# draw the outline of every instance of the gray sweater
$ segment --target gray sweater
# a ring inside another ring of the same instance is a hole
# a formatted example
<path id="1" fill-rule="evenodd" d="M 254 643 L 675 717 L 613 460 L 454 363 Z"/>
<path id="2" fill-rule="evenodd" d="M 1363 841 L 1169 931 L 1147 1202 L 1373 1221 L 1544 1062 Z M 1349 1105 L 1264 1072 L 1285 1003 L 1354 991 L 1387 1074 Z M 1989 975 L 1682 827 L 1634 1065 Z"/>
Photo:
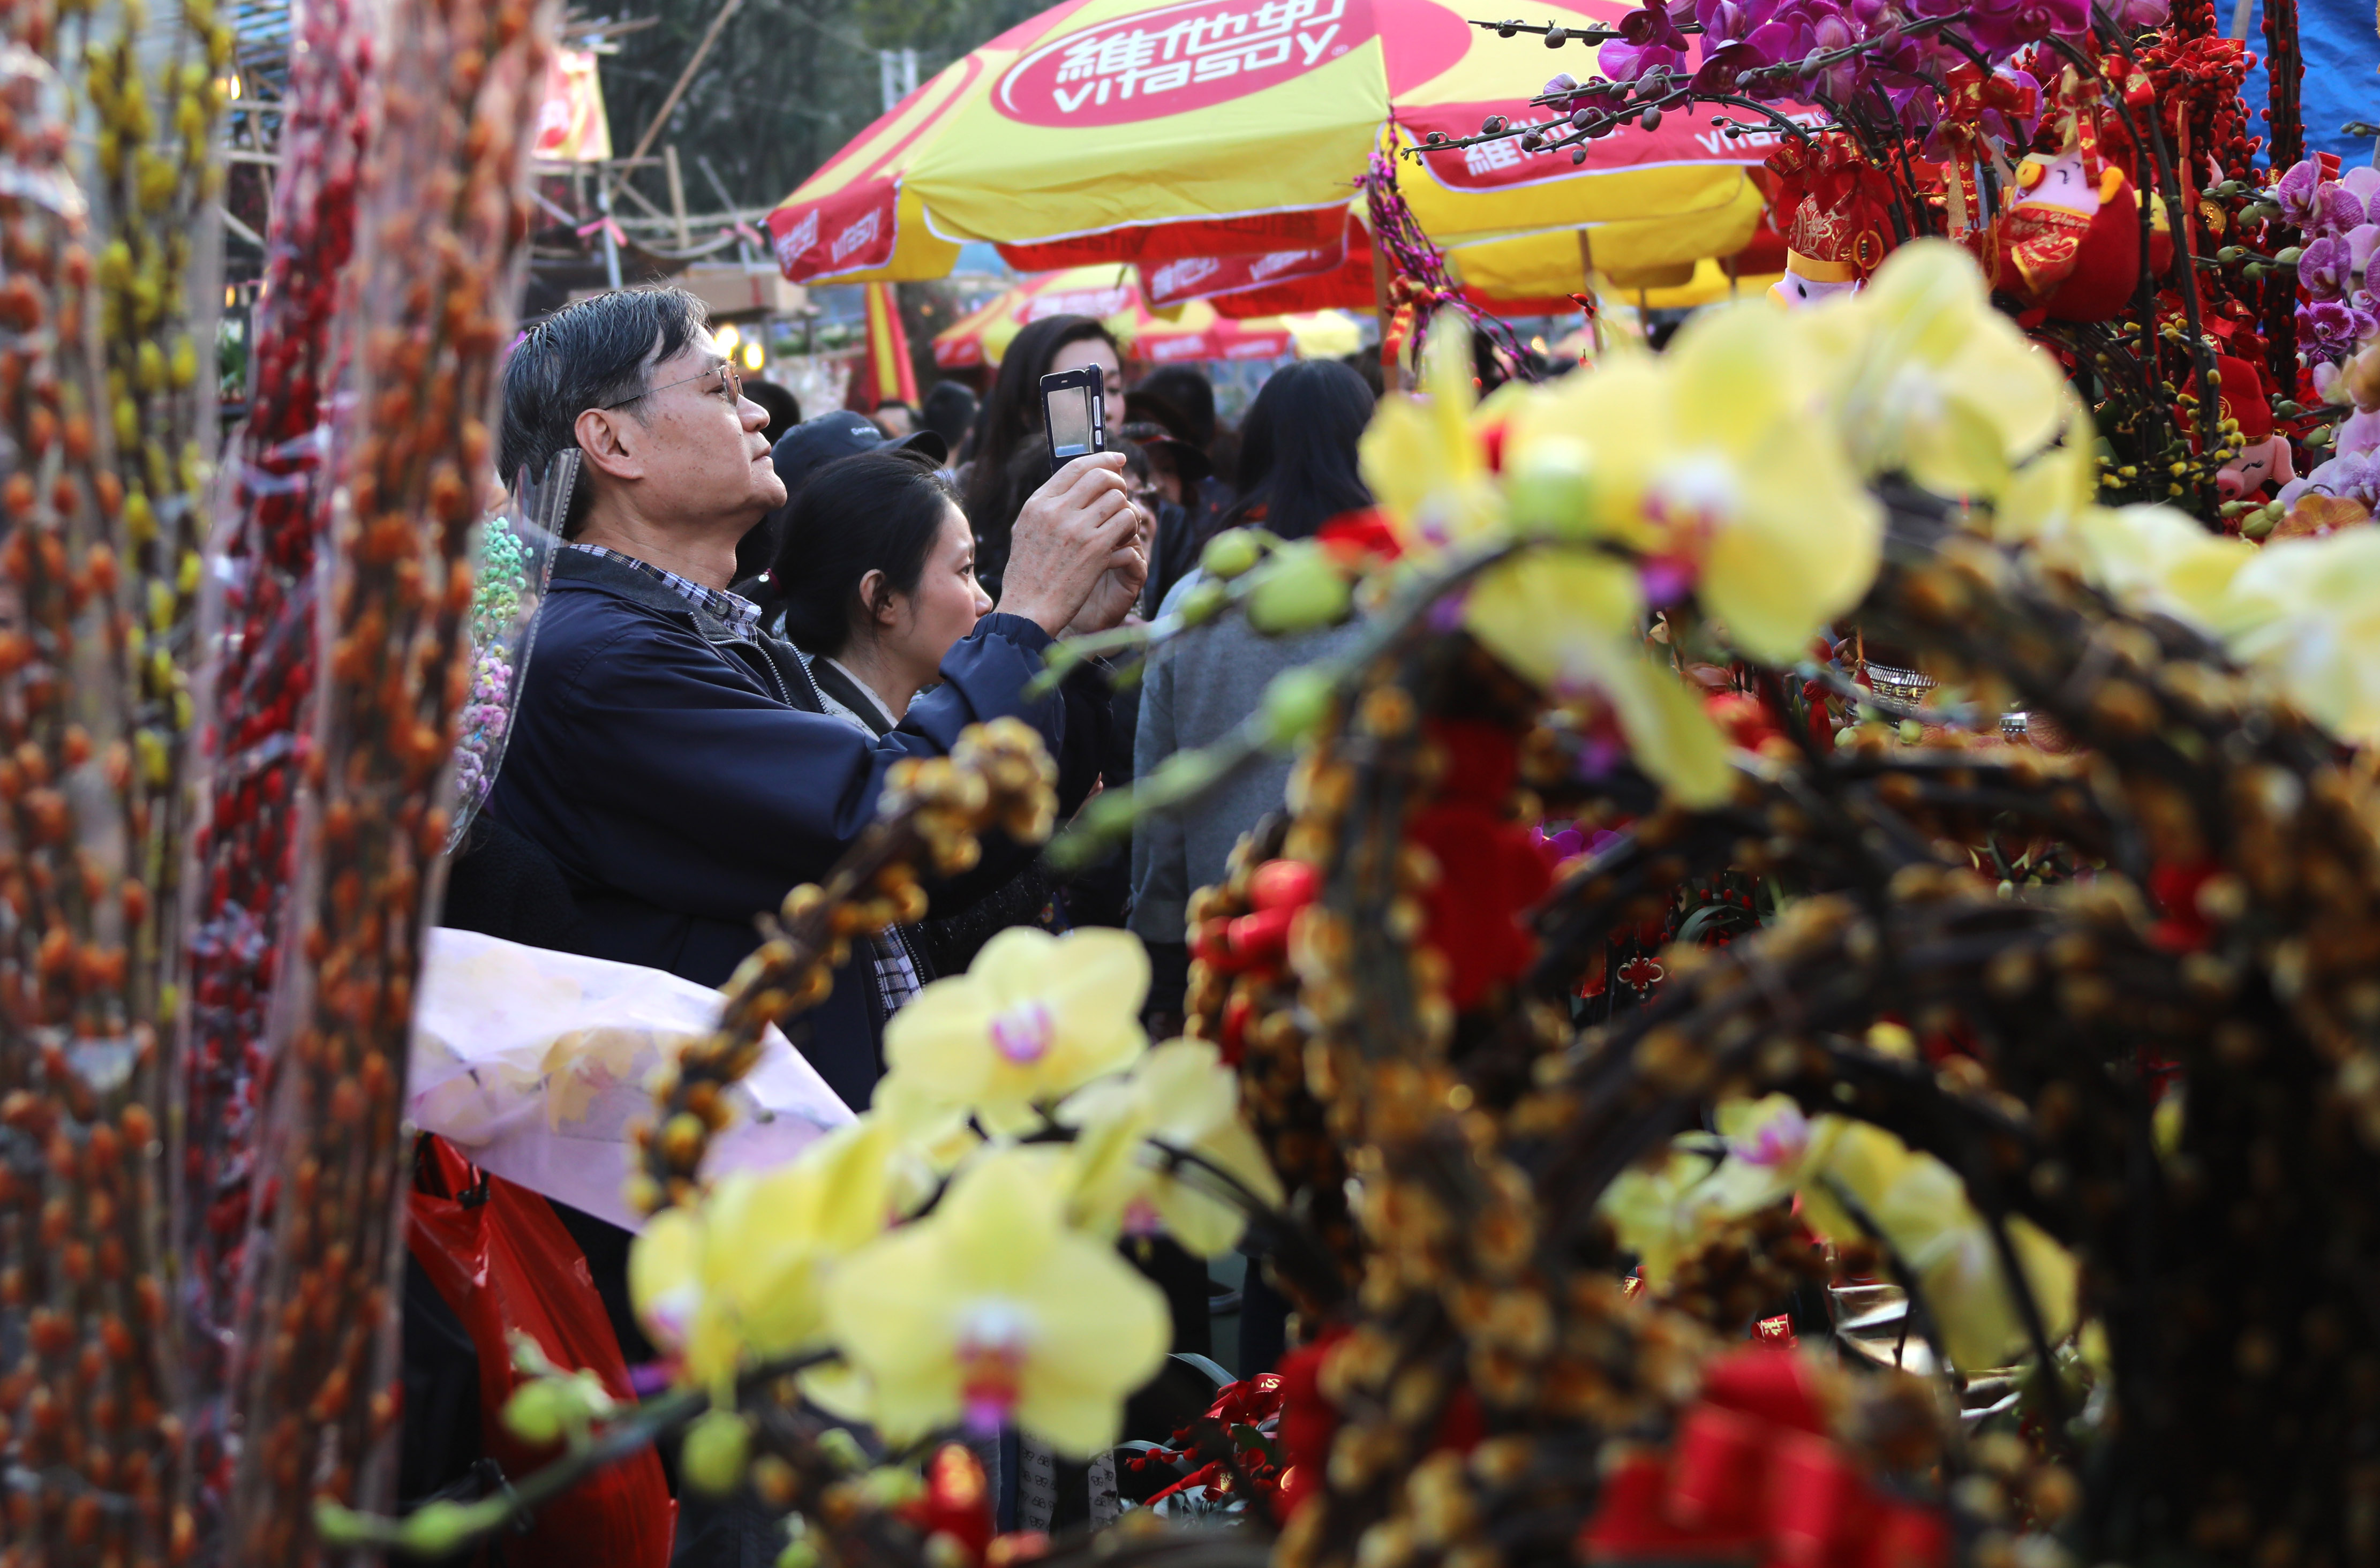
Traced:
<path id="1" fill-rule="evenodd" d="M 1326 630 L 1277 638 L 1258 635 L 1237 615 L 1184 632 L 1151 656 L 1143 686 L 1135 750 L 1135 777 L 1146 779 L 1176 750 L 1195 749 L 1221 739 L 1257 709 L 1271 678 L 1285 670 L 1338 655 L 1363 634 L 1360 620 Z M 1223 881 L 1227 857 L 1241 836 L 1268 812 L 1281 807 L 1292 758 L 1268 753 L 1241 767 L 1195 802 L 1175 812 L 1151 813 L 1135 824 L 1132 850 L 1133 906 L 1128 927 L 1148 942 L 1183 942 L 1186 936 L 1185 905 L 1191 891 Z M 1167 596 L 1169 606 L 1201 574 L 1194 573 Z"/>

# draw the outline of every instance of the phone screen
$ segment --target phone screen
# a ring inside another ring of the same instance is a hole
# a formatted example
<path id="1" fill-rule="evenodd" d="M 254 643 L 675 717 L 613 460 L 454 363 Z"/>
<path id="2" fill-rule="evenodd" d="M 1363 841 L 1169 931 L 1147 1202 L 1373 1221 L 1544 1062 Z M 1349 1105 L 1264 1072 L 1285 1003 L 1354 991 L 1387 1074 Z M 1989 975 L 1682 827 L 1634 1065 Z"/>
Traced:
<path id="1" fill-rule="evenodd" d="M 1093 451 L 1092 388 L 1085 385 L 1055 388 L 1045 395 L 1045 410 L 1053 454 L 1060 464 Z"/>

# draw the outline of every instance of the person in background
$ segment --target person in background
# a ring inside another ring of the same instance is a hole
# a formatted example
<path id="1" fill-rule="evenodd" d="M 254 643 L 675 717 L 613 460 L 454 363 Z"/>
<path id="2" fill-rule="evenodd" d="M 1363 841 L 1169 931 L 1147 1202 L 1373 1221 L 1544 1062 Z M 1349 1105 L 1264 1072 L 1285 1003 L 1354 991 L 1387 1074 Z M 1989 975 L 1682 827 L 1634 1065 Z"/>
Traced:
<path id="1" fill-rule="evenodd" d="M 906 403 L 895 400 L 880 403 L 870 417 L 880 432 L 889 439 L 897 441 L 916 433 L 920 429 L 916 409 Z"/>
<path id="2" fill-rule="evenodd" d="M 1126 926 L 1133 883 L 1127 853 L 1111 852 L 1071 874 L 1062 886 L 1063 907 L 1072 925 Z M 1152 552 L 1165 514 L 1178 511 L 1165 502 L 1158 483 L 1150 450 L 1141 443 L 1141 433 L 1157 431 L 1153 426 L 1127 425 L 1113 432 L 1112 448 L 1124 457 L 1127 492 L 1140 518 L 1139 541 L 1145 553 Z M 1128 686 L 1115 694 L 1111 730 L 1102 760 L 1100 780 L 1102 789 L 1116 789 L 1129 784 L 1135 777 L 1135 743 L 1140 699 L 1137 686 Z M 1139 607 L 1127 622 L 1146 619 L 1154 614 L 1156 600 L 1146 588 Z"/>
<path id="3" fill-rule="evenodd" d="M 978 412 L 969 459 L 959 479 L 965 509 L 978 542 L 978 573 L 996 593 L 1004 583 L 1011 548 L 1011 530 L 1024 501 L 1045 480 L 1049 468 L 1038 383 L 1045 374 L 1096 366 L 1103 372 L 1107 407 L 1121 412 L 1123 404 L 1120 355 L 1107 327 L 1087 316 L 1059 314 L 1027 324 L 1008 346 L 993 389 Z"/>
<path id="4" fill-rule="evenodd" d="M 766 514 L 737 545 L 736 579 L 739 593 L 759 586 L 777 555 L 777 547 L 792 502 L 812 473 L 839 458 L 882 448 L 917 451 L 938 466 L 947 459 L 947 448 L 936 433 L 924 431 L 892 440 L 868 417 L 848 409 L 836 409 L 798 425 L 771 444 L 771 463 L 788 495 L 785 503 Z"/>
<path id="5" fill-rule="evenodd" d="M 1218 426 L 1215 397 L 1211 383 L 1203 372 L 1189 365 L 1173 365 L 1154 370 L 1135 387 L 1135 396 L 1143 395 L 1162 404 L 1175 417 L 1159 420 L 1174 428 L 1178 435 L 1203 449 L 1213 443 Z"/>
<path id="6" fill-rule="evenodd" d="M 978 399 L 966 384 L 947 380 L 937 383 L 924 396 L 919 413 L 923 427 L 941 436 L 954 459 L 965 460 L 965 444 L 978 407 Z"/>
<path id="7" fill-rule="evenodd" d="M 1142 455 L 1127 470 L 1127 480 L 1135 488 L 1135 501 L 1152 517 L 1149 581 L 1138 612 L 1143 618 L 1153 618 L 1167 590 L 1195 565 L 1201 542 L 1184 498 L 1195 492 L 1195 480 L 1184 476 L 1205 477 L 1205 455 L 1160 423 L 1135 420 L 1122 427 L 1120 447 Z"/>
<path id="8" fill-rule="evenodd" d="M 789 431 L 802 422 L 802 414 L 798 398 L 789 389 L 769 381 L 750 379 L 744 382 L 744 394 L 747 399 L 758 404 L 767 411 L 770 420 L 761 432 L 772 445 Z"/>
<path id="9" fill-rule="evenodd" d="M 1143 614 L 1152 615 L 1167 592 L 1195 565 L 1200 545 L 1210 531 L 1221 506 L 1208 504 L 1208 483 L 1214 470 L 1205 445 L 1193 439 L 1194 422 L 1176 407 L 1143 387 L 1126 395 L 1127 433 L 1148 452 L 1155 480 L 1164 504 L 1160 512 L 1160 525 L 1151 557 L 1150 585 L 1145 595 Z"/>
<path id="10" fill-rule="evenodd" d="M 1215 530 L 1216 520 L 1234 497 L 1229 480 L 1238 468 L 1236 433 L 1219 424 L 1214 389 L 1204 372 L 1190 365 L 1174 365 L 1154 370 L 1135 389 L 1135 395 L 1151 400 L 1153 417 L 1207 456 L 1207 471 L 1191 484 L 1183 498 L 1192 541 L 1202 541 Z"/>
<path id="11" fill-rule="evenodd" d="M 1293 364 L 1277 372 L 1261 389 L 1244 423 L 1238 499 L 1221 519 L 1223 526 L 1262 527 L 1286 540 L 1308 539 L 1334 517 L 1372 504 L 1358 469 L 1357 446 L 1375 403 L 1357 372 L 1334 360 Z M 1153 972 L 1148 1015 L 1152 1034 L 1161 1039 L 1181 1027 L 1188 964 L 1186 903 L 1194 890 L 1222 881 L 1227 856 L 1242 835 L 1282 804 L 1291 760 L 1269 753 L 1237 770 L 1185 813 L 1145 815 L 1135 826 L 1132 849 L 1133 902 L 1128 924 L 1149 950 Z M 1177 752 L 1220 741 L 1258 708 L 1272 679 L 1285 670 L 1341 654 L 1363 633 L 1359 623 L 1284 638 L 1262 638 L 1236 615 L 1189 630 L 1151 655 L 1143 684 L 1133 765 L 1142 778 Z M 1252 1259 L 1244 1291 L 1239 1371 L 1244 1378 L 1271 1369 L 1285 1345 L 1287 1306 Z M 1194 568 L 1168 596 L 1175 602 L 1204 576 Z"/>

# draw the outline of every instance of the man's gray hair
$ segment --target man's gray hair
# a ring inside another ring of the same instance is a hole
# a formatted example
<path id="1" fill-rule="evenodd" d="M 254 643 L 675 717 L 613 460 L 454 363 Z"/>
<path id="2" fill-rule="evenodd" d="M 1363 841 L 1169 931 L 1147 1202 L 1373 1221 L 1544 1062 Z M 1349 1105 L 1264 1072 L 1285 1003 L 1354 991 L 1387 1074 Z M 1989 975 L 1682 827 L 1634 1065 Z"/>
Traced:
<path id="1" fill-rule="evenodd" d="M 580 412 L 619 406 L 645 394 L 652 368 L 709 334 L 708 309 L 700 299 L 681 288 L 653 287 L 612 291 L 567 305 L 530 328 L 504 364 L 499 456 L 500 477 L 508 487 L 516 484 L 525 469 L 533 481 L 544 479 L 555 455 L 576 445 L 574 428 Z M 582 478 L 564 521 L 565 535 L 574 535 L 584 520 L 590 499 L 589 484 Z"/>

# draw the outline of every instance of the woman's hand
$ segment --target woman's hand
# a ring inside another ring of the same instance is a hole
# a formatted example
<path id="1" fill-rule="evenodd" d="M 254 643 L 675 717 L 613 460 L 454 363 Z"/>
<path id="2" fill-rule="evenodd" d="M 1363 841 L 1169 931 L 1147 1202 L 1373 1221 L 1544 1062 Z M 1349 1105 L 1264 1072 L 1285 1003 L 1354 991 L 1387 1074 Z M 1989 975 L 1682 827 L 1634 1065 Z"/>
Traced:
<path id="1" fill-rule="evenodd" d="M 1026 501 L 1014 526 L 999 611 L 1028 617 L 1053 636 L 1062 635 L 1083 614 L 1095 594 L 1104 611 L 1137 559 L 1137 575 L 1106 626 L 1112 626 L 1131 603 L 1146 576 L 1146 557 L 1135 549 L 1139 524 L 1123 475 L 1123 456 L 1116 453 L 1093 453 L 1071 460 Z"/>

